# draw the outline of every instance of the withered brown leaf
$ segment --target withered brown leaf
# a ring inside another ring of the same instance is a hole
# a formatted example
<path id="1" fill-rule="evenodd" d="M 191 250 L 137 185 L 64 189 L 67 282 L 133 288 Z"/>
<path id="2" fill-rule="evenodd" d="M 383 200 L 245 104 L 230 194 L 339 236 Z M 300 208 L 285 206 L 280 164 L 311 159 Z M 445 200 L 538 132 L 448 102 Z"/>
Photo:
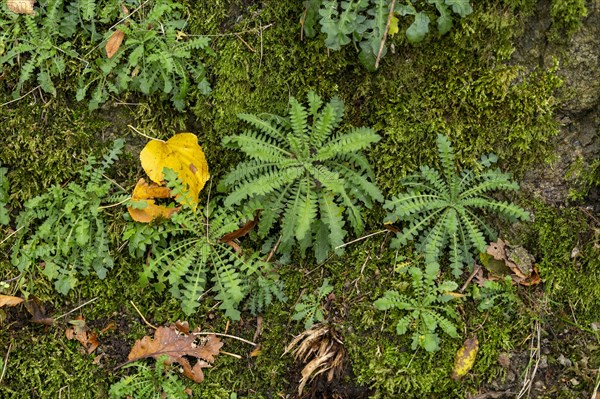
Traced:
<path id="1" fill-rule="evenodd" d="M 51 325 L 54 323 L 54 319 L 50 318 L 46 316 L 45 309 L 41 301 L 37 297 L 33 296 L 30 299 L 24 302 L 25 309 L 32 315 L 32 321 L 38 324 Z"/>
<path id="2" fill-rule="evenodd" d="M 8 9 L 13 12 L 19 14 L 25 14 L 32 15 L 35 13 L 33 7 L 35 3 L 35 0 L 7 0 L 6 4 Z"/>
<path id="3" fill-rule="evenodd" d="M 12 296 L 6 295 L 0 295 L 0 307 L 7 306 L 11 306 L 9 307 L 15 306 L 23 302 L 24 300 L 23 298 L 19 297 Z"/>
<path id="4" fill-rule="evenodd" d="M 78 316 L 76 320 L 70 320 L 69 323 L 74 327 L 66 328 L 65 333 L 66 337 L 70 340 L 76 339 L 78 341 L 86 348 L 88 355 L 95 351 L 99 344 L 96 333 L 90 330 L 82 316 Z"/>
<path id="5" fill-rule="evenodd" d="M 106 52 L 109 59 L 115 55 L 119 49 L 123 41 L 125 33 L 120 30 L 116 30 L 111 36 L 108 40 L 105 47 Z"/>
<path id="6" fill-rule="evenodd" d="M 197 337 L 192 334 L 184 334 L 178 333 L 179 329 L 174 325 L 167 327 L 159 327 L 154 334 L 154 339 L 148 336 L 136 341 L 128 357 L 129 361 L 133 361 L 150 357 L 157 359 L 165 355 L 167 355 L 166 364 L 178 363 L 182 366 L 184 375 L 189 378 L 198 383 L 202 382 L 204 378 L 202 368 L 208 368 L 214 361 L 214 356 L 218 355 L 223 344 L 215 335 L 209 335 L 197 342 Z M 186 356 L 193 357 L 198 359 L 194 366 L 192 366 Z"/>

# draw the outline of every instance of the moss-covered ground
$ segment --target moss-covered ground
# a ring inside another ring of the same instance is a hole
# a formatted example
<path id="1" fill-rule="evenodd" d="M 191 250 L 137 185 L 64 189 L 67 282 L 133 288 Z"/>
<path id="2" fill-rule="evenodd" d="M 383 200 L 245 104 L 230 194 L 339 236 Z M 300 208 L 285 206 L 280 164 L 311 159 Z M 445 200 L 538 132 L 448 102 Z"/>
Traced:
<path id="1" fill-rule="evenodd" d="M 259 356 L 249 356 L 254 347 L 226 337 L 224 350 L 242 357 L 219 355 L 202 384 L 187 383 L 195 398 L 294 398 L 302 366 L 283 352 L 288 342 L 303 329 L 302 323 L 290 321 L 294 305 L 303 292 L 314 291 L 326 277 L 335 288 L 326 303 L 327 319 L 342 338 L 347 353 L 343 375 L 331 382 L 321 380 L 304 391 L 325 398 L 472 398 L 517 397 L 534 370 L 530 396 L 542 398 L 590 398 L 600 378 L 600 221 L 584 202 L 557 207 L 522 192 L 510 199 L 532 212 L 532 222 L 501 226 L 501 236 L 526 247 L 536 258 L 543 284 L 514 288 L 518 298 L 480 313 L 469 297 L 457 304 L 461 319 L 457 327 L 463 339 L 477 334 L 480 349 L 473 369 L 460 381 L 450 379 L 455 354 L 463 341 L 442 336 L 441 350 L 433 354 L 411 349 L 409 336 L 396 336 L 391 314 L 374 309 L 373 300 L 402 283 L 397 268 L 401 262 L 415 263 L 417 256 L 410 247 L 397 251 L 389 248 L 389 233 L 383 233 L 348 246 L 344 254 L 319 265 L 306 258 L 278 267 L 289 301 L 272 305 L 262 314 L 260 335 L 254 336 L 260 321 L 245 311 L 240 322 L 229 323 L 210 298 L 204 300 L 197 313 L 188 318 L 170 295 L 136 285 L 143 261 L 130 258 L 122 240 L 124 207 L 110 209 L 110 239 L 116 264 L 104 280 L 88 275 L 66 296 L 59 295 L 41 273 L 16 286 L 9 281 L 19 274 L 10 263 L 12 226 L 3 227 L 0 234 L 0 280 L 8 282 L 1 293 L 20 295 L 19 289 L 33 291 L 56 322 L 51 327 L 33 323 L 22 307 L 0 309 L 0 357 L 3 361 L 0 398 L 106 398 L 111 385 L 127 373 L 114 367 L 123 362 L 135 340 L 152 333 L 132 304 L 154 325 L 165 325 L 182 318 L 205 331 L 226 332 L 261 344 Z M 520 179 L 528 169 L 553 158 L 552 138 L 560 131 L 554 114 L 562 99 L 556 95 L 562 84 L 556 68 L 532 70 L 511 62 L 511 55 L 537 2 L 532 0 L 476 1 L 473 15 L 458 22 L 445 37 L 431 36 L 418 45 L 408 45 L 401 34 L 389 39 L 396 49 L 383 59 L 379 71 L 370 74 L 360 65 L 353 45 L 334 53 L 325 48 L 321 37 L 301 40 L 299 19 L 303 11 L 302 1 L 186 1 L 191 35 L 210 35 L 215 56 L 203 57 L 213 91 L 208 97 L 194 91 L 186 112 L 177 112 L 165 98 L 128 95 L 93 112 L 74 100 L 76 77 L 63 77 L 56 98 L 34 92 L 14 103 L 10 93 L 19 72 L 4 66 L 0 91 L 0 163 L 9 169 L 11 215 L 17 215 L 24 202 L 54 184 L 63 185 L 73 178 L 89 154 L 101 154 L 115 137 L 125 138 L 128 150 L 108 176 L 130 190 L 143 173 L 136 157 L 146 141 L 126 126 L 131 125 L 157 138 L 167 138 L 180 131 L 196 132 L 216 183 L 241 157 L 220 145 L 222 137 L 239 132 L 241 125 L 235 115 L 239 112 L 285 114 L 290 95 L 301 99 L 312 89 L 326 99 L 337 94 L 345 103 L 347 125 L 374 127 L 383 139 L 367 154 L 387 199 L 400 190 L 399 179 L 421 166 L 436 163 L 435 136 L 440 133 L 450 136 L 461 166 L 472 166 L 484 152 L 498 154 L 501 167 Z M 99 334 L 100 347 L 90 355 L 78 342 L 65 339 L 67 322 L 80 314 L 98 333 L 111 323 L 116 327 Z M 379 206 L 367 213 L 367 234 L 381 230 L 384 211 Z M 570 31 L 578 27 L 572 13 L 555 11 L 556 25 Z M 92 303 L 59 318 L 92 298 Z"/>

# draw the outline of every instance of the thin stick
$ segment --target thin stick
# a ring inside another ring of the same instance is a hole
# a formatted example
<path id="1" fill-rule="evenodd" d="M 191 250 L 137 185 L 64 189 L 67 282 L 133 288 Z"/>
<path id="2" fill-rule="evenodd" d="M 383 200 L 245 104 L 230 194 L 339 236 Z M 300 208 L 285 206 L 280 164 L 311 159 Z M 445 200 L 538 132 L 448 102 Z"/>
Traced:
<path id="1" fill-rule="evenodd" d="M 39 85 L 35 87 L 28 92 L 18 98 L 7 102 L 2 104 L 0 104 L 0 107 L 5 106 L 18 101 L 26 97 L 30 94 L 42 86 Z"/>
<path id="2" fill-rule="evenodd" d="M 235 35 L 248 49 L 254 53 L 256 53 L 256 50 L 245 41 L 239 34 L 235 34 Z"/>
<path id="3" fill-rule="evenodd" d="M 260 34 L 260 52 L 259 69 L 260 69 L 262 64 L 263 54 L 263 30 L 261 24 L 259 20 Z"/>
<path id="4" fill-rule="evenodd" d="M 147 325 L 155 330 L 159 329 L 147 321 L 143 314 L 140 311 L 134 303 L 135 302 L 131 301 L 130 302 L 142 319 L 145 323 Z"/>
<path id="5" fill-rule="evenodd" d="M 461 293 L 466 289 L 472 280 L 479 271 L 481 268 L 481 266 L 477 264 L 476 263 L 474 270 L 471 274 L 467 280 L 459 290 Z"/>
<path id="6" fill-rule="evenodd" d="M 117 203 L 103 206 L 101 206 L 97 208 L 98 210 L 111 208 L 114 207 L 121 205 L 132 199 L 132 197 L 127 197 L 127 198 Z"/>
<path id="7" fill-rule="evenodd" d="M 5 374 L 8 363 L 9 354 L 11 349 L 12 343 L 13 342 L 11 342 L 8 347 L 7 352 L 5 356 L 4 363 L 2 371 L 0 375 L 0 383 L 1 383 Z"/>
<path id="8" fill-rule="evenodd" d="M 210 335 L 221 336 L 236 339 L 245 343 L 249 344 L 253 346 L 257 346 L 257 344 L 248 340 L 235 336 L 229 334 L 210 332 L 194 332 L 193 335 Z"/>
<path id="9" fill-rule="evenodd" d="M 153 140 L 159 141 L 164 143 L 165 141 L 163 140 L 151 137 L 141 132 L 137 129 L 131 125 L 128 125 L 128 127 L 135 131 L 135 132 L 148 139 Z"/>
<path id="10" fill-rule="evenodd" d="M 598 369 L 597 382 L 595 388 L 592 394 L 591 399 L 597 399 L 598 397 L 598 393 L 600 386 L 600 368 Z"/>
<path id="11" fill-rule="evenodd" d="M 193 37 L 220 37 L 235 36 L 240 34 L 249 33 L 254 33 L 260 30 L 265 30 L 274 25 L 274 23 L 270 23 L 270 24 L 263 26 L 259 28 L 253 28 L 237 32 L 228 33 L 216 34 L 194 35 L 188 35 L 186 36 Z"/>
<path id="12" fill-rule="evenodd" d="M 25 227 L 23 226 L 20 227 L 20 228 L 16 230 L 11 233 L 1 241 L 0 240 L 0 245 L 2 244 L 16 234 Z"/>
<path id="13" fill-rule="evenodd" d="M 126 189 L 122 186 L 112 179 L 103 174 L 102 175 L 102 176 L 112 183 L 118 187 L 123 191 L 127 192 L 128 190 Z"/>
<path id="14" fill-rule="evenodd" d="M 67 316 L 72 313 L 86 306 L 91 303 L 95 302 L 98 298 L 99 297 L 96 297 L 82 304 L 66 313 L 62 315 L 55 317 L 54 316 L 54 320 L 57 320 L 63 317 Z"/>
<path id="15" fill-rule="evenodd" d="M 232 353 L 221 350 L 220 349 L 219 354 L 221 354 L 228 355 L 235 358 L 239 359 L 243 359 L 241 358 L 243 357 L 237 354 Z"/>
<path id="16" fill-rule="evenodd" d="M 374 236 L 387 232 L 389 230 L 380 230 L 380 231 L 373 233 L 367 235 L 356 239 L 346 243 L 340 245 L 334 248 L 337 249 L 342 248 L 354 243 L 358 242 L 371 237 Z"/>
<path id="17" fill-rule="evenodd" d="M 7 283 L 18 280 L 23 276 L 23 272 L 21 273 L 15 277 L 6 280 L 0 281 L 3 283 Z"/>
<path id="18" fill-rule="evenodd" d="M 386 41 L 389 29 L 389 28 L 393 14 L 395 2 L 395 0 L 392 0 L 390 7 L 390 8 L 384 34 L 381 42 L 380 45 L 375 64 L 375 69 L 377 69 L 378 68 L 381 57 L 382 52 Z"/>

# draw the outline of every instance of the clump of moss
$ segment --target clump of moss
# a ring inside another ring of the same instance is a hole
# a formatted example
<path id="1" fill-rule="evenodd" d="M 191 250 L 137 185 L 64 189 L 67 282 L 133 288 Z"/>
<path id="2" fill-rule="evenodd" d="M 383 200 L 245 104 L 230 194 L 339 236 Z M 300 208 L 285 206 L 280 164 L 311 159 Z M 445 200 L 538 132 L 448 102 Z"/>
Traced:
<path id="1" fill-rule="evenodd" d="M 549 38 L 554 41 L 559 42 L 563 41 L 567 38 L 571 38 L 579 29 L 582 23 L 582 18 L 587 17 L 587 9 L 585 4 L 585 0 L 552 0 L 550 8 L 550 13 L 552 20 L 552 26 L 549 34 Z"/>

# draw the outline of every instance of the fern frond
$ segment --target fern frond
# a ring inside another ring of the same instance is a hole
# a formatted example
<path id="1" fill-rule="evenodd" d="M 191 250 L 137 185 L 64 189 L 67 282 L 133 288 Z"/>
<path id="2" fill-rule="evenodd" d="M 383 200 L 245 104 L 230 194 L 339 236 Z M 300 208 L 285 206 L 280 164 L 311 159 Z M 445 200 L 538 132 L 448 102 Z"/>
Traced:
<path id="1" fill-rule="evenodd" d="M 286 168 L 283 172 L 274 171 L 268 174 L 261 176 L 241 185 L 237 186 L 232 193 L 229 194 L 225 200 L 224 205 L 228 207 L 232 206 L 234 204 L 238 204 L 246 198 L 272 193 L 303 175 L 304 171 L 301 166 Z"/>
<path id="2" fill-rule="evenodd" d="M 317 212 L 317 196 L 311 188 L 311 183 L 309 179 L 305 179 L 301 184 L 301 188 L 302 202 L 298 208 L 297 223 L 295 233 L 296 240 L 302 240 L 309 233 L 312 221 L 316 218 Z"/>
<path id="3" fill-rule="evenodd" d="M 355 129 L 346 134 L 333 131 L 339 126 L 343 113 L 343 103 L 336 97 L 323 106 L 323 100 L 312 91 L 308 95 L 308 109 L 294 98 L 290 100 L 289 118 L 284 118 L 270 115 L 268 121 L 252 115 L 241 113 L 240 117 L 263 133 L 247 132 L 224 139 L 224 144 L 229 147 L 241 148 L 251 160 L 238 165 L 224 180 L 222 187 L 231 191 L 225 201 L 226 206 L 240 203 L 247 198 L 253 200 L 260 198 L 265 210 L 259 224 L 259 235 L 265 237 L 279 218 L 281 222 L 281 241 L 278 252 L 288 256 L 296 242 L 303 256 L 306 249 L 313 245 L 317 259 L 323 260 L 332 248 L 339 246 L 344 235 L 344 210 L 347 219 L 356 232 L 362 231 L 363 226 L 360 205 L 372 206 L 374 201 L 382 201 L 382 194 L 375 184 L 374 174 L 367 160 L 359 151 L 366 148 L 380 138 L 370 128 Z M 328 213 L 334 209 L 337 216 Z M 333 209 L 322 210 L 325 205 Z M 270 148 L 265 149 L 265 141 Z M 323 195 L 328 200 L 323 202 Z M 312 126 L 308 126 L 312 119 Z"/>
<path id="4" fill-rule="evenodd" d="M 328 237 L 328 241 L 333 249 L 343 244 L 346 233 L 344 229 L 343 209 L 335 203 L 333 195 L 324 193 L 319 199 L 319 211 L 324 224 L 329 232 Z M 323 261 L 324 257 L 316 258 L 319 262 Z M 336 250 L 336 254 L 342 251 Z"/>
<path id="5" fill-rule="evenodd" d="M 297 138 L 303 138 L 303 141 L 307 139 L 307 130 L 308 132 L 307 123 L 307 114 L 306 110 L 303 105 L 298 102 L 293 96 L 290 101 L 289 119 L 291 123 L 291 127 L 293 132 Z"/>
<path id="6" fill-rule="evenodd" d="M 319 115 L 313 112 L 313 123 L 310 141 L 314 148 L 319 148 L 324 144 L 326 139 L 332 134 L 333 130 L 337 128 L 343 117 L 344 111 L 344 106 L 342 101 L 337 97 L 333 97 L 328 104 L 327 104 Z"/>
<path id="7" fill-rule="evenodd" d="M 354 153 L 365 149 L 381 139 L 380 135 L 375 134 L 374 130 L 370 128 L 354 128 L 351 132 L 337 137 L 332 141 L 328 142 L 318 149 L 317 152 L 316 159 L 320 161 L 325 161 L 346 153 Z"/>

